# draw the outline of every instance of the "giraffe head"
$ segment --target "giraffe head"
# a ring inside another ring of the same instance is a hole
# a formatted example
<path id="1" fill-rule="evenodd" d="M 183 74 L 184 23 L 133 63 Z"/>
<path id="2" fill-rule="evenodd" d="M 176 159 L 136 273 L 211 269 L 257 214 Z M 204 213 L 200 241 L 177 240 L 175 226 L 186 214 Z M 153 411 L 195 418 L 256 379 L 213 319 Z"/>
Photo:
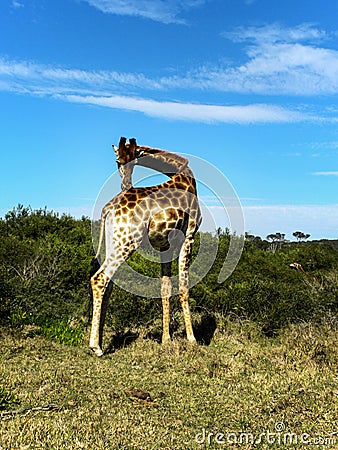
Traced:
<path id="1" fill-rule="evenodd" d="M 138 146 L 135 138 L 130 138 L 128 143 L 126 137 L 121 137 L 118 148 L 114 144 L 113 146 L 116 156 L 116 160 L 121 178 L 122 178 L 121 185 L 122 190 L 129 190 L 132 186 L 132 176 L 135 164 L 136 165 L 144 166 L 164 174 L 171 178 L 175 174 L 180 173 L 187 168 L 189 161 L 183 156 L 170 152 L 146 146 Z"/>
<path id="2" fill-rule="evenodd" d="M 137 145 L 135 138 L 131 138 L 128 143 L 126 143 L 127 139 L 125 137 L 121 137 L 119 142 L 119 146 L 117 148 L 114 144 L 113 146 L 116 156 L 116 160 L 121 178 L 122 178 L 121 185 L 122 190 L 129 190 L 132 186 L 132 175 L 134 167 L 137 162 L 137 158 L 140 157 L 142 153 Z"/>

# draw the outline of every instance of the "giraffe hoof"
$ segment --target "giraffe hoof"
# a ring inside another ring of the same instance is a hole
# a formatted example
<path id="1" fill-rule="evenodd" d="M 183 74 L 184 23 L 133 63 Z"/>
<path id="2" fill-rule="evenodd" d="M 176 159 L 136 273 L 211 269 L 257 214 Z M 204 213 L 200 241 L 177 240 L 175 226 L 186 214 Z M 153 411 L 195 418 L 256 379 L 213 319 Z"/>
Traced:
<path id="1" fill-rule="evenodd" d="M 95 354 L 95 355 L 99 357 L 103 356 L 103 352 L 101 348 L 99 347 L 91 347 L 91 349 Z"/>
<path id="2" fill-rule="evenodd" d="M 162 339 L 162 345 L 165 345 L 170 343 L 171 341 L 170 336 L 163 336 Z"/>

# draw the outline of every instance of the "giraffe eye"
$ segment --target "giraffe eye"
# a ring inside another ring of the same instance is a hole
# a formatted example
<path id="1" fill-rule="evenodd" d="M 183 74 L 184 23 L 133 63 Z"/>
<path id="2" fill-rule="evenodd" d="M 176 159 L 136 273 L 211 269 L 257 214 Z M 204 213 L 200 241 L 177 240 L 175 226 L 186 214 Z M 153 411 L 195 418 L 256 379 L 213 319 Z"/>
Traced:
<path id="1" fill-rule="evenodd" d="M 139 158 L 143 156 L 144 154 L 144 150 L 138 149 L 135 154 L 137 159 L 138 158 Z"/>

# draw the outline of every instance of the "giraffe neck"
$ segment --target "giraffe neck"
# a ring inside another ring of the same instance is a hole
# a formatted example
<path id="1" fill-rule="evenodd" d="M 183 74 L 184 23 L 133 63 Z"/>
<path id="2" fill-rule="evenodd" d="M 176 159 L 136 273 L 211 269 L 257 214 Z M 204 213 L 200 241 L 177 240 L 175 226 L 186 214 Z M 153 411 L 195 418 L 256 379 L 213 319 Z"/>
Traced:
<path id="1" fill-rule="evenodd" d="M 147 147 L 141 146 L 138 150 L 142 152 L 142 156 L 138 158 L 137 164 L 144 167 L 150 168 L 154 170 L 162 173 L 172 178 L 178 173 L 190 177 L 194 177 L 191 171 L 188 167 L 188 159 L 174 153 L 163 150 Z"/>

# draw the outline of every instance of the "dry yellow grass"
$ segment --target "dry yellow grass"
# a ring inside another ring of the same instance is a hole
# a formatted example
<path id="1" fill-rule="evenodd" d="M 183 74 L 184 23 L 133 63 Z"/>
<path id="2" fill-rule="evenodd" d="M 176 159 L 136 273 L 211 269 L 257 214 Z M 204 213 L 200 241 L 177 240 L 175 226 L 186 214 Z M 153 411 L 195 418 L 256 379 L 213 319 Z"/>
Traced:
<path id="1" fill-rule="evenodd" d="M 91 449 L 145 449 L 178 450 L 205 448 L 282 448 L 277 439 L 284 439 L 286 433 L 294 433 L 287 448 L 310 448 L 300 440 L 307 440 L 312 444 L 316 438 L 320 444 L 314 448 L 338 448 L 337 422 L 338 412 L 338 335 L 335 323 L 324 322 L 320 325 L 302 324 L 292 326 L 275 338 L 266 338 L 251 322 L 237 323 L 227 322 L 217 329 L 210 346 L 193 347 L 179 339 L 164 347 L 153 341 L 140 339 L 128 346 L 98 359 L 89 352 L 86 346 L 70 347 L 57 344 L 40 336 L 2 330 L 0 362 L 1 366 L 0 385 L 17 397 L 20 405 L 11 405 L 9 409 L 22 409 L 51 404 L 57 405 L 59 409 L 28 411 L 11 416 L 3 416 L 0 425 L 0 449 Z M 136 387 L 150 393 L 151 401 L 134 401 L 124 391 Z"/>

